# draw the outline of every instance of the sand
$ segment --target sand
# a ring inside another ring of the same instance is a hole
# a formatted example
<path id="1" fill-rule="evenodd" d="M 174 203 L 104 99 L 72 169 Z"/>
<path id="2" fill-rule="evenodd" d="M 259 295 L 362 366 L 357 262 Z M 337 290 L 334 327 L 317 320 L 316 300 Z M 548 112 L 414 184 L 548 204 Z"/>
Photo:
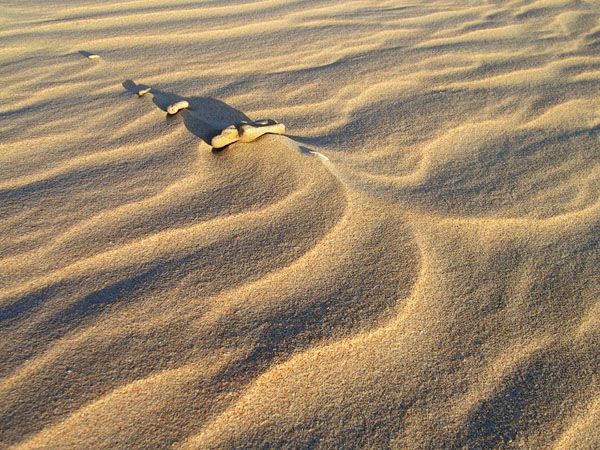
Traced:
<path id="1" fill-rule="evenodd" d="M 600 8 L 598 1 L 432 1 L 232 0 L 180 1 L 2 0 L 0 10 L 0 448 L 30 449 L 247 448 L 528 448 L 591 449 L 600 447 Z M 216 152 L 207 143 L 227 125 L 270 118 L 286 125 L 287 136 L 269 135 Z M 169 117 L 167 106 L 185 99 L 190 106 Z"/>

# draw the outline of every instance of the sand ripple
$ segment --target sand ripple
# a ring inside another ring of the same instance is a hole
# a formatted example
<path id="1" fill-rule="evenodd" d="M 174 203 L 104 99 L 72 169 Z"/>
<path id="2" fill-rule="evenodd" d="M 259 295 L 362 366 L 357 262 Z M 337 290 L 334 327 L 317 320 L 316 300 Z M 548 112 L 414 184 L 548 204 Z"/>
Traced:
<path id="1" fill-rule="evenodd" d="M 3 2 L 1 19 L 0 200 L 0 447 L 30 448 L 594 448 L 600 445 L 600 308 L 599 250 L 600 216 L 600 12 L 595 2 L 560 0 L 504 2 L 430 2 L 298 0 L 175 2 L 148 0 L 141 2 Z M 268 136 L 215 153 L 207 147 L 211 135 L 233 122 L 267 117 L 286 123 L 290 136 Z M 167 118 L 166 105 L 185 98 L 191 108 Z M 152 86 L 152 94 L 139 98 L 131 92 L 136 83 Z M 85 50 L 102 56 L 96 61 L 84 57 Z"/>

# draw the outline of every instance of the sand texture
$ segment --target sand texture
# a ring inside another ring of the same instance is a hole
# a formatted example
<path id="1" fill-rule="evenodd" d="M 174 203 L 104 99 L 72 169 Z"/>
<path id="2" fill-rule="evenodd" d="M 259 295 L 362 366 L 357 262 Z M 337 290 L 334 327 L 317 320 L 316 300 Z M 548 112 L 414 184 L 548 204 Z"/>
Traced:
<path id="1" fill-rule="evenodd" d="M 501 448 L 600 449 L 600 3 L 596 0 L 483 1 L 183 0 L 0 0 L 0 449 L 314 448 L 475 449 Z M 271 118 L 285 125 L 286 135 L 265 135 L 250 143 L 235 142 L 219 152 L 210 148 L 211 139 L 232 124 Z M 183 100 L 189 106 L 170 116 L 167 107 Z"/>

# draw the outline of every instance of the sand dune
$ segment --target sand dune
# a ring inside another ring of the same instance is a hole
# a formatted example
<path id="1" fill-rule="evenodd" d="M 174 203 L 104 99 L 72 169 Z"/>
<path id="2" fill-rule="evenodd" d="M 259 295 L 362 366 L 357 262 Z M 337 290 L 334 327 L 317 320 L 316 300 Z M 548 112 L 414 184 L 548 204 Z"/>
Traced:
<path id="1" fill-rule="evenodd" d="M 0 1 L 0 218 L 0 448 L 525 448 L 588 449 L 600 447 L 600 8 L 595 0 L 408 2 L 372 0 L 56 1 Z M 270 117 L 287 125 L 288 136 L 269 135 L 216 152 L 207 143 L 230 124 Z M 190 107 L 170 117 L 165 113 L 169 105 L 185 99 Z M 139 85 L 153 90 L 138 98 Z"/>

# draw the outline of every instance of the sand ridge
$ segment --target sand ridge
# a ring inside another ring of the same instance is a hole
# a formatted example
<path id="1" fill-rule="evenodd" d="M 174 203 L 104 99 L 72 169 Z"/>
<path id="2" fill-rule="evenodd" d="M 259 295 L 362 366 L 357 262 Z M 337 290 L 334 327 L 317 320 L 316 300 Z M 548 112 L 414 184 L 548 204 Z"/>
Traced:
<path id="1" fill-rule="evenodd" d="M 594 448 L 600 445 L 599 245 L 600 219 L 600 11 L 596 1 L 555 0 L 492 2 L 406 2 L 373 0 L 46 2 L 0 1 L 0 93 L 0 386 L 0 448 Z M 285 123 L 288 136 L 269 135 L 213 153 L 207 143 L 225 127 L 266 117 Z M 183 100 L 190 106 L 169 117 L 168 106 Z"/>

